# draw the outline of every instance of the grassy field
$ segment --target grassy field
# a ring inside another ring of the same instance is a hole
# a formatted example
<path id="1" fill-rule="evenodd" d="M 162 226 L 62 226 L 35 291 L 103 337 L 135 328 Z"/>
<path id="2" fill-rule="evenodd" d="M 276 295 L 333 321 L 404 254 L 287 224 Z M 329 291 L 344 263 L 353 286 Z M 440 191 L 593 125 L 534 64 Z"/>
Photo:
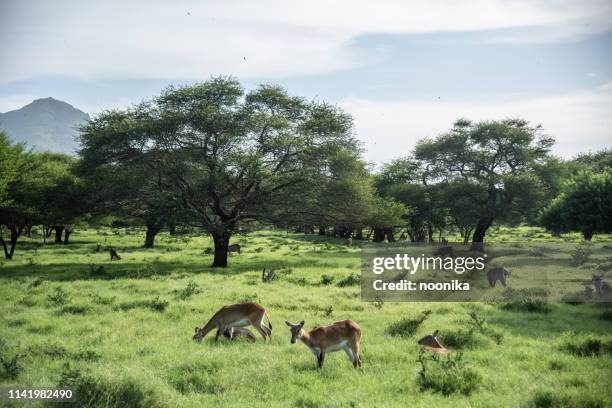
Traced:
<path id="1" fill-rule="evenodd" d="M 362 303 L 359 284 L 360 249 L 344 247 L 341 241 L 281 232 L 262 231 L 233 239 L 243 245 L 243 253 L 230 255 L 230 268 L 209 269 L 212 257 L 203 250 L 212 246 L 208 237 L 160 235 L 155 250 L 142 249 L 143 231 L 75 231 L 72 245 L 45 245 L 24 238 L 13 261 L 0 261 L 0 330 L 1 384 L 25 387 L 72 386 L 80 393 L 80 406 L 149 406 L 153 407 L 200 406 L 324 407 L 328 406 L 443 407 L 611 407 L 612 308 L 605 304 L 528 303 L 516 305 L 493 303 Z M 536 264 L 554 275 L 556 269 L 580 290 L 593 272 L 611 262 L 610 237 L 595 237 L 593 258 L 569 275 L 567 271 L 578 235 L 549 243 L 549 236 L 538 229 L 500 229 L 491 233 L 494 241 L 543 242 Z M 350 318 L 361 324 L 363 369 L 355 370 L 343 352 L 328 354 L 323 370 L 316 369 L 316 359 L 303 344 L 292 345 L 284 320 L 305 320 L 307 327 Z M 191 341 L 195 325 L 203 325 L 221 305 L 254 300 L 266 306 L 273 324 L 272 343 L 219 340 L 210 336 L 201 343 Z M 440 328 L 443 343 L 454 350 L 450 359 L 420 358 L 416 339 Z M 93 253 L 97 243 L 116 246 L 123 260 L 110 263 L 107 252 Z M 263 267 L 277 268 L 277 278 L 271 283 L 260 282 Z M 517 263 L 532 253 L 514 255 Z"/>

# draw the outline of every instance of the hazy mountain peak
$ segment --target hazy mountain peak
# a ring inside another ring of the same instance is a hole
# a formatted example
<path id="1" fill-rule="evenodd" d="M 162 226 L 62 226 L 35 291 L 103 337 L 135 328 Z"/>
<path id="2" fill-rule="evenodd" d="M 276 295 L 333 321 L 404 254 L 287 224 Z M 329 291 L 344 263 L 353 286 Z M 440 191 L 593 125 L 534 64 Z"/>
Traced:
<path id="1" fill-rule="evenodd" d="M 19 109 L 0 114 L 0 129 L 4 131 L 16 142 L 25 142 L 28 146 L 40 151 L 45 150 L 68 153 L 74 153 L 77 148 L 76 137 L 78 133 L 78 127 L 89 119 L 89 115 L 67 103 L 50 97 L 38 99 Z"/>

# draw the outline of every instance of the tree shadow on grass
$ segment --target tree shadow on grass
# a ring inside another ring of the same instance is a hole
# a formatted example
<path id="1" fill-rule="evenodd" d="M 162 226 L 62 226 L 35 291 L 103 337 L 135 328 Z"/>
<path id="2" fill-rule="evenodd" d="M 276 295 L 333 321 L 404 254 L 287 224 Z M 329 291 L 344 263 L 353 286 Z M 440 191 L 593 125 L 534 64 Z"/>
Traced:
<path id="1" fill-rule="evenodd" d="M 305 259 L 285 257 L 279 260 L 261 259 L 256 260 L 250 259 L 243 263 L 237 262 L 225 268 L 214 268 L 210 266 L 212 259 L 204 258 L 199 262 L 153 260 L 149 262 L 117 261 L 113 262 L 69 263 L 61 263 L 41 265 L 34 264 L 30 265 L 26 264 L 14 265 L 7 263 L 3 266 L 0 280 L 13 279 L 41 279 L 60 282 L 83 280 L 145 279 L 150 279 L 156 277 L 167 277 L 205 274 L 227 276 L 238 275 L 249 272 L 259 272 L 266 268 L 315 267 L 321 265 L 322 261 L 315 259 Z"/>

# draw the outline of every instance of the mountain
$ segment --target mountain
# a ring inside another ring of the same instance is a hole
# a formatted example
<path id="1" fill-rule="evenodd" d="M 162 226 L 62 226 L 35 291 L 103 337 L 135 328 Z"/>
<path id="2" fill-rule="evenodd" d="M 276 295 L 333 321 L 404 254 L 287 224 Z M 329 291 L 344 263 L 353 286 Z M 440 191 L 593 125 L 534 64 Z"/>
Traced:
<path id="1" fill-rule="evenodd" d="M 28 147 L 32 147 L 38 151 L 46 150 L 73 154 L 77 148 L 77 143 L 75 139 L 78 134 L 77 128 L 89 119 L 89 115 L 75 108 L 68 103 L 51 98 L 36 99 L 29 104 L 19 109 L 0 114 L 0 127 L 14 142 L 26 142 Z"/>

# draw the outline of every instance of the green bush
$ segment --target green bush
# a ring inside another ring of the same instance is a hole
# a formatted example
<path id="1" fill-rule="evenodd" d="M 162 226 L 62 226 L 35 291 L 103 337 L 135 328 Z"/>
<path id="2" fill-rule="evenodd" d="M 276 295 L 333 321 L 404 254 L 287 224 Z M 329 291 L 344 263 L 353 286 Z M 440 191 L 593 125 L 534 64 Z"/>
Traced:
<path id="1" fill-rule="evenodd" d="M 189 281 L 186 287 L 182 289 L 177 291 L 177 297 L 183 300 L 189 299 L 193 295 L 201 293 L 202 290 L 199 287 L 194 281 Z"/>
<path id="2" fill-rule="evenodd" d="M 418 360 L 420 364 L 420 368 L 417 379 L 417 383 L 421 391 L 431 390 L 433 392 L 438 392 L 446 396 L 455 393 L 469 395 L 477 389 L 482 380 L 481 376 L 474 370 L 465 366 L 460 352 L 454 358 L 450 355 L 446 358 L 435 355 L 428 357 L 421 353 Z"/>
<path id="3" fill-rule="evenodd" d="M 169 304 L 169 302 L 158 297 L 151 300 L 139 300 L 130 302 L 126 302 L 119 305 L 116 309 L 127 311 L 137 308 L 148 308 L 155 311 L 163 312 Z"/>
<path id="4" fill-rule="evenodd" d="M 113 407 L 132 408 L 148 406 L 151 404 L 147 401 L 148 392 L 143 390 L 142 386 L 131 379 L 111 380 L 98 378 L 91 375 L 82 373 L 80 369 L 76 368 L 71 368 L 70 364 L 65 364 L 56 388 L 69 388 L 73 390 L 78 399 L 78 406 L 85 408 L 109 408 Z M 49 405 L 60 407 L 71 407 L 75 406 L 75 402 L 57 402 Z"/>
<path id="5" fill-rule="evenodd" d="M 47 298 L 53 305 L 57 306 L 61 306 L 69 302 L 69 294 L 61 287 L 56 287 L 53 293 L 48 296 Z"/>
<path id="6" fill-rule="evenodd" d="M 431 314 L 431 310 L 427 310 L 423 312 L 416 318 L 405 318 L 388 325 L 386 331 L 389 335 L 394 336 L 408 337 L 414 335 L 419 327 L 427 318 Z"/>
<path id="7" fill-rule="evenodd" d="M 583 357 L 594 356 L 605 354 L 612 352 L 612 341 L 604 341 L 598 338 L 592 337 L 586 337 L 588 338 L 580 339 L 570 338 L 562 342 L 562 349 L 572 354 Z"/>
<path id="8" fill-rule="evenodd" d="M 334 280 L 335 279 L 331 276 L 325 274 L 321 276 L 321 284 L 325 286 L 330 285 Z"/>
<path id="9" fill-rule="evenodd" d="M 552 308 L 546 300 L 538 298 L 530 298 L 526 297 L 524 298 L 506 302 L 501 304 L 501 308 L 502 310 L 518 312 L 543 313 L 546 314 L 551 312 Z"/>
<path id="10" fill-rule="evenodd" d="M 603 408 L 609 405 L 599 396 L 583 393 L 575 395 L 566 395 L 548 390 L 544 391 L 541 390 L 536 392 L 529 404 L 527 406 L 531 408 Z"/>
<path id="11" fill-rule="evenodd" d="M 357 274 L 352 273 L 351 274 L 344 278 L 339 281 L 338 280 L 337 286 L 339 287 L 343 287 L 356 286 L 360 284 L 360 278 Z"/>

